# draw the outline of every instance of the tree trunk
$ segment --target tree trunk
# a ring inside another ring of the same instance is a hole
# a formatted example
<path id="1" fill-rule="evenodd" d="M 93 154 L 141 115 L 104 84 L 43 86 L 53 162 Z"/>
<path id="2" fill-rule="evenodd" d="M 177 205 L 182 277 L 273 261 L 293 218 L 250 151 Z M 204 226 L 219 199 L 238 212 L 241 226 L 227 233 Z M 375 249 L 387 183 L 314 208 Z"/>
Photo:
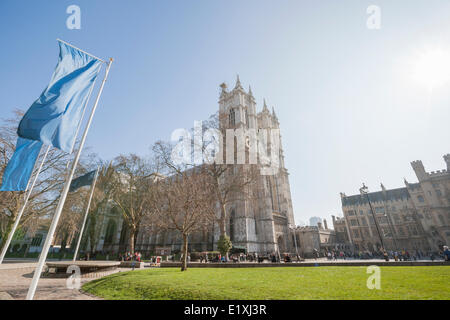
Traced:
<path id="1" fill-rule="evenodd" d="M 132 255 L 134 254 L 135 246 L 135 230 L 134 232 L 131 228 L 130 233 L 130 240 L 129 238 L 130 244 L 130 251 Z"/>
<path id="2" fill-rule="evenodd" d="M 221 216 L 219 221 L 220 233 L 221 236 L 226 236 L 226 212 L 225 205 L 221 205 Z"/>
<path id="3" fill-rule="evenodd" d="M 187 269 L 187 264 L 188 246 L 188 238 L 186 234 L 183 234 L 183 255 L 181 271 L 186 271 Z"/>
<path id="4" fill-rule="evenodd" d="M 224 237 L 227 236 L 226 227 L 226 211 L 224 203 L 222 206 L 221 204 L 221 215 L 219 223 L 220 229 L 220 235 Z M 225 256 L 227 261 L 229 260 L 229 253 L 227 252 Z"/>

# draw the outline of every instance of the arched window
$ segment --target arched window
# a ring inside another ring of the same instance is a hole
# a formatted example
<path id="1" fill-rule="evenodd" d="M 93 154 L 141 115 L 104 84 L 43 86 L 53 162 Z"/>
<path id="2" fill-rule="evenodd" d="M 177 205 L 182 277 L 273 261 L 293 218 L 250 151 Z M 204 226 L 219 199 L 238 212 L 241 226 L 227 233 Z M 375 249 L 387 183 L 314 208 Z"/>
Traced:
<path id="1" fill-rule="evenodd" d="M 233 109 L 230 110 L 229 119 L 230 125 L 233 126 L 235 125 L 235 110 Z"/>

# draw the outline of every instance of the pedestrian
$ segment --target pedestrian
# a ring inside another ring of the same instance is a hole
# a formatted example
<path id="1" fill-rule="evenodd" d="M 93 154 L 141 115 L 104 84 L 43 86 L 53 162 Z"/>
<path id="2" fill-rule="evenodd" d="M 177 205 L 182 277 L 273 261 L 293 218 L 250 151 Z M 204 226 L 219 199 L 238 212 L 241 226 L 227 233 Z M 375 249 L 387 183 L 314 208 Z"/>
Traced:
<path id="1" fill-rule="evenodd" d="M 450 251 L 448 246 L 444 246 L 444 260 L 448 262 L 449 260 L 450 262 Z"/>

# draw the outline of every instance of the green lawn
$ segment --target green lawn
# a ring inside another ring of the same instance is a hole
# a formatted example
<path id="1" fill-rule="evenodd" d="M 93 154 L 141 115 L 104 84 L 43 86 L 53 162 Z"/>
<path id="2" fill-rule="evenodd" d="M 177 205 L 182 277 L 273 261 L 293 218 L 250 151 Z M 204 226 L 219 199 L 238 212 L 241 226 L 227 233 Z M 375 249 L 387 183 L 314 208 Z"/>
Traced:
<path id="1" fill-rule="evenodd" d="M 377 299 L 450 299 L 450 266 L 416 267 L 395 267 L 381 267 L 381 290 L 369 290 L 366 285 L 367 280 L 370 275 L 366 273 L 366 267 L 293 267 L 269 268 L 192 268 L 185 272 L 181 272 L 178 268 L 171 268 L 151 269 L 118 273 L 84 284 L 83 290 L 106 299 L 135 300 L 148 299 L 152 300 L 161 299 L 177 300 L 192 299 L 215 299 L 219 300 L 234 299 L 238 300 L 265 299 Z"/>

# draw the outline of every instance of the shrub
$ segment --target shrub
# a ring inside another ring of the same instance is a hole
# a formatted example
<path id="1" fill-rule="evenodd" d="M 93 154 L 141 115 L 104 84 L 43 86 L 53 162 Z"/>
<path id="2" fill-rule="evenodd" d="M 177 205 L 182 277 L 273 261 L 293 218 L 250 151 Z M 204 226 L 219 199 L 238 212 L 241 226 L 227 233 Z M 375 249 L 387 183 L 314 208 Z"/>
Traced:
<path id="1" fill-rule="evenodd" d="M 218 249 L 222 255 L 226 255 L 231 249 L 232 247 L 232 243 L 229 237 L 225 235 L 226 236 L 221 236 L 218 242 Z"/>

